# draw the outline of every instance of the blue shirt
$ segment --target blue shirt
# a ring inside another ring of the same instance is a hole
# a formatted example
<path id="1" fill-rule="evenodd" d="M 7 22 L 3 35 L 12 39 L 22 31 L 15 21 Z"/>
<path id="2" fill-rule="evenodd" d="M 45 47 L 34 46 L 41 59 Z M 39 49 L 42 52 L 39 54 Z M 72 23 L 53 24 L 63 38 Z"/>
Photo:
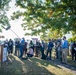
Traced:
<path id="1" fill-rule="evenodd" d="M 66 40 L 65 39 L 62 43 L 62 48 L 68 48 L 68 41 Z"/>
<path id="2" fill-rule="evenodd" d="M 25 40 L 23 38 L 21 41 L 21 45 L 24 45 L 25 44 Z"/>

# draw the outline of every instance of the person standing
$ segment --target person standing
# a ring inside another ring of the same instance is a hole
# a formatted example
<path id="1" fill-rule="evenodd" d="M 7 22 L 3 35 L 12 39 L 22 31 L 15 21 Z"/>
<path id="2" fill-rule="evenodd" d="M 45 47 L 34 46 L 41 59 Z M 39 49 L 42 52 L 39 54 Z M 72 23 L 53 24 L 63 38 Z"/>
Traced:
<path id="1" fill-rule="evenodd" d="M 58 46 L 57 50 L 58 54 L 58 59 L 61 63 L 62 55 L 62 49 L 61 44 L 62 43 L 58 42 Z"/>
<path id="2" fill-rule="evenodd" d="M 67 41 L 65 36 L 63 37 L 62 46 L 62 63 L 67 64 L 67 60 L 68 50 L 68 41 Z"/>
<path id="3" fill-rule="evenodd" d="M 20 45 L 20 41 L 17 39 L 15 42 L 15 55 L 19 56 Z"/>
<path id="4" fill-rule="evenodd" d="M 46 59 L 45 56 L 44 52 L 45 46 L 45 44 L 43 40 L 42 39 L 41 48 L 41 56 L 42 54 L 41 59 Z"/>
<path id="5" fill-rule="evenodd" d="M 36 42 L 36 50 L 35 57 L 38 57 L 40 52 L 41 45 L 38 39 Z"/>
<path id="6" fill-rule="evenodd" d="M 32 39 L 29 44 L 29 48 L 30 46 L 33 50 L 34 52 L 34 45 Z"/>
<path id="7" fill-rule="evenodd" d="M 54 46 L 51 39 L 49 39 L 48 47 L 46 56 L 47 56 L 48 59 L 48 53 L 50 53 L 49 61 L 50 59 L 51 61 L 52 50 L 53 46 Z"/>
<path id="8" fill-rule="evenodd" d="M 24 47 L 23 54 L 25 54 L 26 57 L 27 51 L 27 44 L 29 44 L 25 41 Z"/>
<path id="9" fill-rule="evenodd" d="M 56 55 L 56 59 L 58 59 L 58 42 L 56 40 L 55 45 Z"/>
<path id="10" fill-rule="evenodd" d="M 75 40 L 72 46 L 72 60 L 76 61 L 76 42 Z"/>
<path id="11" fill-rule="evenodd" d="M 4 43 L 4 47 L 6 47 L 7 49 L 8 52 L 8 48 L 9 48 L 8 45 L 8 40 L 6 39 Z"/>
<path id="12" fill-rule="evenodd" d="M 69 55 L 72 55 L 72 46 L 73 44 L 72 39 L 69 45 Z"/>
<path id="13" fill-rule="evenodd" d="M 9 53 L 11 53 L 12 55 L 13 51 L 13 40 L 11 38 L 8 43 L 9 49 Z"/>
<path id="14" fill-rule="evenodd" d="M 23 54 L 24 47 L 25 43 L 25 39 L 23 38 L 22 37 L 20 44 L 20 54 L 19 58 L 22 58 Z"/>
<path id="15" fill-rule="evenodd" d="M 7 57 L 7 61 L 8 59 L 8 40 L 6 39 L 4 43 L 4 48 L 6 48 L 5 51 L 6 49 L 5 54 Z"/>

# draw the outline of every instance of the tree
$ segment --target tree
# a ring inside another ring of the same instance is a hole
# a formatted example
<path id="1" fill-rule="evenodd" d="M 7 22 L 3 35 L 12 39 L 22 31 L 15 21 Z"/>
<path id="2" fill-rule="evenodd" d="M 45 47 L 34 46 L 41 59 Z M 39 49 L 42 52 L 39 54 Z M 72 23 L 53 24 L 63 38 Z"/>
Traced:
<path id="1" fill-rule="evenodd" d="M 52 0 L 44 0 L 46 1 L 40 0 L 16 0 L 16 6 L 18 6 L 23 9 L 24 9 L 24 12 L 18 11 L 14 13 L 14 16 L 12 16 L 13 20 L 16 16 L 17 19 L 19 16 L 23 16 L 25 18 L 23 19 L 24 23 L 23 22 L 22 26 L 24 29 L 25 30 L 27 29 L 32 31 L 31 35 L 40 35 L 41 33 L 46 34 L 47 31 L 50 31 L 51 27 L 53 31 L 56 30 L 60 33 L 66 33 L 70 31 L 71 31 L 75 32 L 76 30 L 76 8 L 75 4 L 76 6 L 76 1 L 74 0 L 56 0 L 58 1 L 54 0 L 56 1 Z"/>
<path id="2" fill-rule="evenodd" d="M 6 14 L 6 10 L 7 12 L 9 8 L 9 2 L 12 0 L 0 0 L 0 32 L 2 32 L 2 28 L 6 28 L 4 27 L 10 25 L 9 22 L 8 18 Z"/>

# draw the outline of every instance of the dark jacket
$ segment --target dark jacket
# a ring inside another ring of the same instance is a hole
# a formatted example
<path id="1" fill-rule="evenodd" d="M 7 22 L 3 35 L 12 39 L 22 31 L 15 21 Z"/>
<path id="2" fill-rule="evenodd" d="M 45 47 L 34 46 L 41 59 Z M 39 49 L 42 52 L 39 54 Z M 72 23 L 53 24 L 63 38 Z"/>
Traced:
<path id="1" fill-rule="evenodd" d="M 49 42 L 48 46 L 48 50 L 52 49 L 54 45 L 53 44 L 52 42 Z"/>
<path id="2" fill-rule="evenodd" d="M 73 43 L 72 48 L 72 52 L 75 52 L 76 50 L 73 48 L 76 48 L 76 43 Z"/>

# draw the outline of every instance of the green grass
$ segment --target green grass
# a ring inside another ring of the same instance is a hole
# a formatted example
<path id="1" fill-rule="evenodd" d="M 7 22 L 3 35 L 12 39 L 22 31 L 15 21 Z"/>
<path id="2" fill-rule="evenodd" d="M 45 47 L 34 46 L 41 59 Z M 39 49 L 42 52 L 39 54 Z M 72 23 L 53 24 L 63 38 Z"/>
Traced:
<path id="1" fill-rule="evenodd" d="M 21 60 L 17 57 L 13 55 L 10 55 L 9 57 L 11 61 L 11 63 L 9 63 L 6 67 L 6 65 L 2 68 L 0 68 L 0 75 L 73 75 L 73 72 L 72 74 L 69 70 L 65 70 L 58 66 L 53 63 L 54 61 L 41 60 L 41 59 L 34 57 L 35 58 L 30 58 L 27 60 Z"/>
<path id="2" fill-rule="evenodd" d="M 72 57 L 70 56 L 68 56 L 68 64 L 76 68 L 76 62 L 74 61 L 72 61 Z"/>

